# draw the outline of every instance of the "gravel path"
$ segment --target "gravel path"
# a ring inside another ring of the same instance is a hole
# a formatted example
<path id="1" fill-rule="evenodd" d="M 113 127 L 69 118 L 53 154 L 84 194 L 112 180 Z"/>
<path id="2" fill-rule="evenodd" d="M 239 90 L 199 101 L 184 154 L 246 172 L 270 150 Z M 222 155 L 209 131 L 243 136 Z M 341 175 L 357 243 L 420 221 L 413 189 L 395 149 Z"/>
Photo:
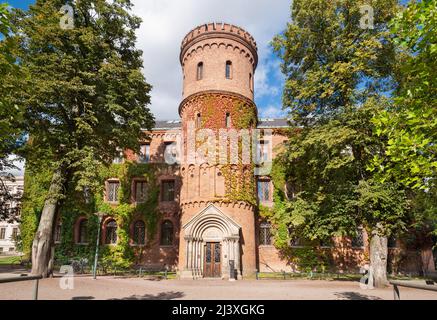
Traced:
<path id="1" fill-rule="evenodd" d="M 382 299 L 393 300 L 393 288 L 367 290 L 361 289 L 358 282 L 342 281 L 302 280 L 244 280 L 236 281 L 212 280 L 150 280 L 135 278 L 128 278 L 105 276 L 94 280 L 89 276 L 76 276 L 74 280 L 74 289 L 60 289 L 60 277 L 41 280 L 39 286 L 39 299 L 67 300 L 72 299 L 204 299 L 212 300 L 231 299 L 265 300 L 271 299 L 280 300 L 302 300 L 311 299 L 322 300 L 345 299 L 349 300 L 364 299 L 378 300 Z M 0 299 L 32 299 L 33 281 L 0 284 Z M 401 299 L 414 299 L 437 300 L 437 292 L 418 290 L 407 288 L 400 288 Z"/>

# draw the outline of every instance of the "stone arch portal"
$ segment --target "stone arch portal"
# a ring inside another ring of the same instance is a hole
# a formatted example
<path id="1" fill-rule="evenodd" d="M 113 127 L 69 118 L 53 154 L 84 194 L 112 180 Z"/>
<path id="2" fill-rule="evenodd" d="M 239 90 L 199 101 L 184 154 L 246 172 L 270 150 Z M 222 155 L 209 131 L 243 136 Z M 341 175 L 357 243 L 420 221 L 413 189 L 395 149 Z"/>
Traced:
<path id="1" fill-rule="evenodd" d="M 183 226 L 186 248 L 185 271 L 191 274 L 194 279 L 206 276 L 205 271 L 205 256 L 206 246 L 212 243 L 215 244 L 219 243 L 220 249 L 219 267 L 222 278 L 229 278 L 229 261 L 233 260 L 235 268 L 238 270 L 238 275 L 241 275 L 240 260 L 240 226 L 236 222 L 226 215 L 213 204 L 209 205 L 192 218 Z"/>

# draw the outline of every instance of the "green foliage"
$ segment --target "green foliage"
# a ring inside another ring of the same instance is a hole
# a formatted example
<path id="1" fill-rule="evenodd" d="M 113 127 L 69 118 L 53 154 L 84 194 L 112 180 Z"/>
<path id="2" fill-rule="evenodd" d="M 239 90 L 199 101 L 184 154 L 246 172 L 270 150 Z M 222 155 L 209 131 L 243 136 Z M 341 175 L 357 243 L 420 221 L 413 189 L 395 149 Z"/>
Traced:
<path id="1" fill-rule="evenodd" d="M 437 119 L 436 115 L 437 101 L 437 1 L 433 0 L 410 1 L 407 8 L 396 17 L 391 24 L 394 37 L 393 42 L 399 46 L 398 61 L 398 74 L 400 86 L 395 95 L 395 103 L 393 107 L 387 110 L 383 110 L 375 116 L 376 133 L 381 136 L 386 135 L 388 139 L 386 153 L 376 155 L 373 164 L 369 168 L 380 172 L 382 181 L 393 178 L 407 186 L 417 189 L 427 189 L 436 187 L 437 167 Z"/>
<path id="2" fill-rule="evenodd" d="M 292 8 L 292 19 L 285 31 L 274 39 L 273 46 L 282 60 L 282 70 L 286 77 L 283 99 L 284 108 L 288 110 L 293 123 L 284 152 L 275 160 L 274 166 L 280 167 L 281 185 L 275 185 L 275 189 L 284 190 L 285 181 L 292 194 L 288 198 L 283 191 L 278 191 L 272 220 L 278 229 L 277 243 L 287 246 L 290 240 L 298 238 L 309 241 L 328 239 L 333 236 L 354 235 L 359 225 L 363 225 L 368 230 L 374 230 L 379 226 L 383 226 L 380 232 L 387 235 L 391 229 L 401 228 L 405 213 L 406 201 L 399 186 L 389 181 L 379 184 L 373 180 L 374 173 L 366 170 L 374 156 L 384 151 L 384 140 L 374 134 L 373 116 L 390 105 L 390 100 L 383 96 L 385 92 L 394 88 L 393 73 L 394 45 L 389 41 L 390 35 L 388 24 L 397 11 L 397 2 L 390 0 L 373 1 L 375 29 L 361 30 L 359 7 L 361 3 L 350 1 L 294 0 Z"/>
<path id="3" fill-rule="evenodd" d="M 118 240 L 116 245 L 106 245 L 101 247 L 100 254 L 103 263 L 121 268 L 125 268 L 136 262 L 135 257 L 141 248 L 130 246 L 130 226 L 134 218 L 143 218 L 146 224 L 147 234 L 149 241 L 156 236 L 158 222 L 161 216 L 158 206 L 159 196 L 159 186 L 156 177 L 160 170 L 169 166 L 158 164 L 140 164 L 129 162 L 121 164 L 113 164 L 107 167 L 102 165 L 98 171 L 98 182 L 100 186 L 97 192 L 91 196 L 89 203 L 86 203 L 82 192 L 75 191 L 76 182 L 72 181 L 60 212 L 60 219 L 62 223 L 61 243 L 57 245 L 55 253 L 58 263 L 66 263 L 72 259 L 76 259 L 82 257 L 92 261 L 95 253 L 95 244 L 97 235 L 98 221 L 95 212 L 103 212 L 116 220 L 118 226 L 117 233 Z M 26 172 L 26 182 L 21 229 L 24 252 L 29 255 L 32 242 L 47 191 L 50 184 L 50 169 L 39 172 L 30 168 Z M 103 196 L 105 181 L 110 178 L 115 178 L 120 180 L 119 201 L 118 205 L 112 205 L 104 201 Z M 148 184 L 148 195 L 145 202 L 134 204 L 131 200 L 131 189 L 133 178 L 146 180 Z M 83 216 L 88 219 L 87 237 L 88 245 L 74 243 L 74 227 L 78 218 Z"/>

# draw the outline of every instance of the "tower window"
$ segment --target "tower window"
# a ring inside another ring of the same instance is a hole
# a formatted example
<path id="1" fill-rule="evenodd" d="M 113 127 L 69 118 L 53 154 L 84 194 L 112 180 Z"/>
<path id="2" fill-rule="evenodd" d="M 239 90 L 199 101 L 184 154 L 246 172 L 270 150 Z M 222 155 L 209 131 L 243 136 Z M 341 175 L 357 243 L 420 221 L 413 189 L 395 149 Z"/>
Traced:
<path id="1" fill-rule="evenodd" d="M 231 79 L 232 71 L 232 62 L 230 61 L 226 61 L 226 63 L 225 74 L 227 79 Z"/>
<path id="2" fill-rule="evenodd" d="M 202 114 L 198 113 L 196 119 L 196 128 L 200 128 L 202 123 L 201 119 L 201 115 Z"/>
<path id="3" fill-rule="evenodd" d="M 231 126 L 231 120 L 230 113 L 226 113 L 225 122 L 226 128 L 230 128 Z"/>
<path id="4" fill-rule="evenodd" d="M 253 91 L 253 78 L 251 73 L 249 73 L 249 86 L 251 91 Z"/>
<path id="5" fill-rule="evenodd" d="M 203 62 L 199 62 L 197 66 L 197 80 L 201 80 L 203 77 Z"/>

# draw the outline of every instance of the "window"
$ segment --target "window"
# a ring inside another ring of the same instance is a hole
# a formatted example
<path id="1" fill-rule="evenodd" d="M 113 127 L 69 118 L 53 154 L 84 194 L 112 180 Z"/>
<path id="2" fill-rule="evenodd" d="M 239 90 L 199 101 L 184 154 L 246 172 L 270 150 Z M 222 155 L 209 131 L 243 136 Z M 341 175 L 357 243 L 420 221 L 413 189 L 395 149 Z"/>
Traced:
<path id="1" fill-rule="evenodd" d="M 150 162 L 150 144 L 144 144 L 140 146 L 140 150 L 139 161 L 141 163 L 146 163 Z"/>
<path id="2" fill-rule="evenodd" d="M 141 203 L 141 202 L 145 202 L 147 199 L 147 185 L 146 181 L 135 181 L 135 201 Z"/>
<path id="3" fill-rule="evenodd" d="M 175 197 L 175 181 L 173 180 L 165 180 L 167 181 L 162 181 L 162 195 L 161 200 L 164 201 L 174 201 Z"/>
<path id="4" fill-rule="evenodd" d="M 4 240 L 5 239 L 6 229 L 7 228 L 0 228 L 0 240 Z"/>
<path id="5" fill-rule="evenodd" d="M 61 223 L 58 223 L 55 228 L 54 240 L 56 244 L 57 243 L 61 242 L 62 225 Z"/>
<path id="6" fill-rule="evenodd" d="M 266 222 L 262 222 L 260 226 L 260 245 L 271 245 L 271 227 L 270 223 Z"/>
<path id="7" fill-rule="evenodd" d="M 258 142 L 257 147 L 257 161 L 258 163 L 262 163 L 266 161 L 268 161 L 269 143 L 269 141 L 262 140 Z"/>
<path id="8" fill-rule="evenodd" d="M 226 128 L 230 128 L 231 126 L 231 120 L 230 113 L 226 113 L 225 122 L 225 124 Z"/>
<path id="9" fill-rule="evenodd" d="M 249 73 L 249 86 L 251 91 L 253 91 L 253 78 L 251 73 Z"/>
<path id="10" fill-rule="evenodd" d="M 201 128 L 202 124 L 201 115 L 199 112 L 196 117 L 196 128 Z"/>
<path id="11" fill-rule="evenodd" d="M 163 222 L 161 226 L 161 245 L 172 245 L 173 243 L 173 225 L 171 221 L 167 220 Z"/>
<path id="12" fill-rule="evenodd" d="M 116 202 L 118 201 L 118 197 L 119 183 L 118 181 L 109 181 L 107 185 L 107 201 L 112 202 Z"/>
<path id="13" fill-rule="evenodd" d="M 265 202 L 270 201 L 270 180 L 259 180 L 258 183 L 258 198 L 260 202 Z"/>
<path id="14" fill-rule="evenodd" d="M 114 221 L 116 220 L 111 220 L 106 223 L 105 234 L 105 244 L 116 244 L 117 240 L 117 223 Z"/>
<path id="15" fill-rule="evenodd" d="M 134 244 L 140 245 L 144 245 L 145 243 L 145 224 L 143 221 L 139 220 L 137 221 L 136 221 L 134 225 L 133 236 L 133 240 Z"/>
<path id="16" fill-rule="evenodd" d="M 0 247 L 0 253 L 2 253 L 4 249 L 3 247 Z"/>
<path id="17" fill-rule="evenodd" d="M 82 219 L 79 223 L 78 243 L 83 244 L 87 243 L 88 241 L 87 230 L 88 220 L 86 219 Z"/>
<path id="18" fill-rule="evenodd" d="M 203 77 L 203 62 L 199 62 L 197 66 L 197 80 L 201 80 Z"/>
<path id="19" fill-rule="evenodd" d="M 361 228 L 357 230 L 357 235 L 352 238 L 351 243 L 352 247 L 363 247 L 364 245 L 364 240 L 363 231 Z"/>
<path id="20" fill-rule="evenodd" d="M 12 252 L 16 249 L 13 247 L 9 247 L 8 251 L 9 249 L 9 252 Z"/>
<path id="21" fill-rule="evenodd" d="M 11 238 L 14 242 L 17 238 L 18 234 L 18 228 L 14 227 L 12 231 L 12 235 Z"/>
<path id="22" fill-rule="evenodd" d="M 226 79 L 231 79 L 232 73 L 232 62 L 230 61 L 226 61 L 225 73 Z"/>

